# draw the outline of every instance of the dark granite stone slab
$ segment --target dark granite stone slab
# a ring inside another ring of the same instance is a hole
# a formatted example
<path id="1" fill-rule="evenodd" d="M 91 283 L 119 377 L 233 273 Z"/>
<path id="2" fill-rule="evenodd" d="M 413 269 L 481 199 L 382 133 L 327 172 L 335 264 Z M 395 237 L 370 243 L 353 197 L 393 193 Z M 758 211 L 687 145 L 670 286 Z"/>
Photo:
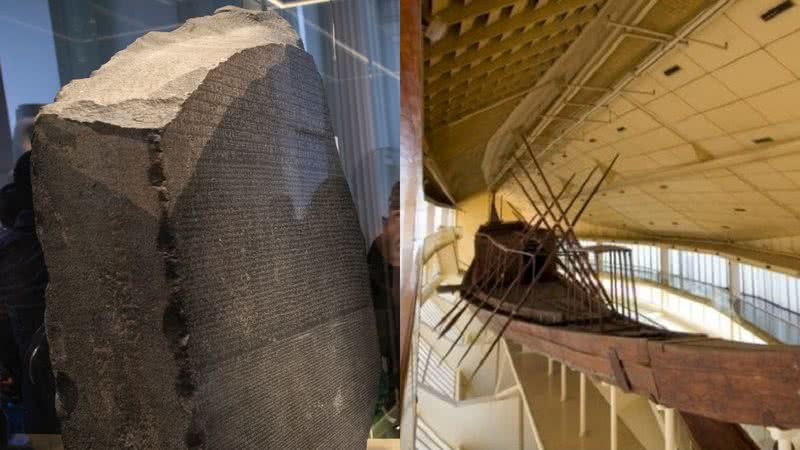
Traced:
<path id="1" fill-rule="evenodd" d="M 88 78 L 70 83 L 38 117 L 33 162 L 38 227 L 50 273 L 47 322 L 67 449 L 364 449 L 375 402 L 379 367 L 363 239 L 334 143 L 322 83 L 312 61 L 287 23 L 275 14 L 224 8 L 211 17 L 195 19 L 172 33 L 148 33 Z"/>

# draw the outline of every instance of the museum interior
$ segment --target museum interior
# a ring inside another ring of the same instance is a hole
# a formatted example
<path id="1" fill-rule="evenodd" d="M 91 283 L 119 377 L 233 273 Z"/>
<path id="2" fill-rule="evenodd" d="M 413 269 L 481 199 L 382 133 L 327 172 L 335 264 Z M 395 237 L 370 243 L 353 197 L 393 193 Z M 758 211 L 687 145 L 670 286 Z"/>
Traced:
<path id="1" fill-rule="evenodd" d="M 518 450 L 800 450 L 800 0 L 27 0 L 0 4 L 0 450 L 169 449 Z"/>
<path id="2" fill-rule="evenodd" d="M 408 342 L 410 352 L 402 436 L 411 449 L 651 450 L 800 448 L 800 125 L 800 5 L 796 0 L 426 0 L 419 2 L 419 28 L 405 30 L 407 14 L 401 12 L 403 42 L 419 37 L 419 48 L 401 48 L 401 84 L 407 76 L 419 78 L 418 107 L 412 103 L 400 115 L 420 122 L 420 131 L 408 141 L 423 148 L 424 201 L 417 202 L 414 233 L 422 266 Z M 416 93 L 411 82 L 402 97 Z"/>

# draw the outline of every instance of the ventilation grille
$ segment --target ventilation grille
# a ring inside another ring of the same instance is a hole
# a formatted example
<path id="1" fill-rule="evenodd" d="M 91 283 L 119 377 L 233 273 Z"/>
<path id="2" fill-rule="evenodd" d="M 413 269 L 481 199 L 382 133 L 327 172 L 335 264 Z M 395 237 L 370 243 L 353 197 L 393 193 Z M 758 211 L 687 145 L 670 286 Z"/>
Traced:
<path id="1" fill-rule="evenodd" d="M 794 0 L 787 0 L 780 3 L 767 11 L 760 16 L 763 21 L 767 22 L 795 6 Z"/>

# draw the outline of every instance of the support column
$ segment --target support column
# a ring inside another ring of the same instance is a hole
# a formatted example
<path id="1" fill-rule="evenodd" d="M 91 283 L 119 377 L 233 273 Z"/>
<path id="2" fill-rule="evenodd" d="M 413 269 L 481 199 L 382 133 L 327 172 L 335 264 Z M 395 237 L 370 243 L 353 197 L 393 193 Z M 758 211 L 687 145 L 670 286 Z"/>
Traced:
<path id="1" fill-rule="evenodd" d="M 737 309 L 738 300 L 740 295 L 739 262 L 728 257 L 728 273 L 729 291 L 731 300 L 730 304 L 733 310 L 730 315 L 730 339 L 735 341 L 735 323 L 739 313 Z"/>
<path id="2" fill-rule="evenodd" d="M 566 400 L 567 395 L 566 374 L 567 376 L 566 370 L 566 366 L 562 361 L 561 366 L 561 399 L 560 397 L 561 402 L 567 401 Z"/>
<path id="3" fill-rule="evenodd" d="M 728 258 L 728 272 L 729 290 L 732 298 L 737 298 L 740 294 L 739 266 L 739 262 L 731 258 Z"/>
<path id="4" fill-rule="evenodd" d="M 660 281 L 659 279 L 661 285 L 669 285 L 668 280 L 668 276 L 670 271 L 669 258 L 669 247 L 662 245 L 658 246 L 659 250 L 660 262 Z"/>
<path id="5" fill-rule="evenodd" d="M 550 357 L 548 357 L 548 376 L 552 376 L 553 374 L 553 359 Z"/>
<path id="6" fill-rule="evenodd" d="M 401 221 L 400 232 L 401 267 L 400 282 L 400 402 L 402 406 L 404 396 L 411 352 L 412 334 L 417 297 L 417 271 L 413 268 L 415 255 L 423 247 L 422 231 L 416 227 L 416 217 L 417 205 L 423 204 L 423 133 L 424 129 L 423 114 L 423 54 L 422 9 L 420 0 L 411 0 L 400 3 L 399 14 L 401 18 L 400 45 L 401 76 L 400 81 L 401 100 L 400 111 L 400 174 L 402 180 L 400 198 Z M 414 443 L 414 433 L 406 437 Z"/>
<path id="7" fill-rule="evenodd" d="M 676 444 L 675 433 L 675 410 L 672 408 L 664 408 L 664 432 L 665 450 L 677 450 Z"/>
<path id="8" fill-rule="evenodd" d="M 586 376 L 582 371 L 580 374 L 580 391 L 579 398 L 580 396 L 579 417 L 579 436 L 583 437 L 586 433 Z"/>
<path id="9" fill-rule="evenodd" d="M 603 272 L 603 260 L 604 258 L 602 253 L 596 253 L 595 256 L 596 269 L 598 274 L 602 272 Z M 597 240 L 596 245 L 602 245 L 602 242 L 598 241 Z"/>
<path id="10" fill-rule="evenodd" d="M 617 418 L 617 389 L 615 385 L 610 385 L 610 450 L 618 450 L 618 434 L 617 427 L 618 423 Z"/>

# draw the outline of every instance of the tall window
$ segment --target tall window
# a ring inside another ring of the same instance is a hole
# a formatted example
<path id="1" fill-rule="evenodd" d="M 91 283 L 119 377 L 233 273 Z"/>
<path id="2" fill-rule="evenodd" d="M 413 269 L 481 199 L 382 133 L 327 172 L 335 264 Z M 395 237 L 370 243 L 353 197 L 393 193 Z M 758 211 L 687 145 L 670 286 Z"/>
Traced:
<path id="1" fill-rule="evenodd" d="M 440 207 L 428 202 L 424 202 L 424 214 L 417 216 L 418 222 L 418 226 L 422 226 L 425 231 L 426 236 L 438 231 L 443 227 L 451 227 L 455 226 L 455 209 Z M 421 218 L 425 223 L 419 223 Z"/>
<path id="2" fill-rule="evenodd" d="M 713 255 L 695 252 L 679 250 L 669 250 L 670 266 L 670 273 L 681 278 L 682 281 L 688 281 L 697 282 L 721 288 L 729 288 L 728 266 L 728 262 L 726 258 Z"/>
<path id="3" fill-rule="evenodd" d="M 649 271 L 657 273 L 660 271 L 660 249 L 655 246 L 635 244 L 621 244 L 624 246 L 632 250 L 633 265 L 636 270 Z"/>
<path id="4" fill-rule="evenodd" d="M 614 245 L 625 247 L 630 249 L 632 253 L 632 261 L 634 273 L 636 277 L 654 281 L 658 281 L 660 269 L 660 249 L 656 246 L 636 244 L 616 243 Z M 602 271 L 609 271 L 611 262 L 607 257 L 602 261 L 603 265 Z"/>
<path id="5" fill-rule="evenodd" d="M 766 269 L 744 264 L 739 264 L 739 274 L 741 282 L 741 293 L 746 296 L 768 301 L 782 307 L 796 312 L 800 312 L 800 278 L 794 277 Z"/>
<path id="6" fill-rule="evenodd" d="M 583 240 L 579 240 L 580 245 L 583 247 L 588 247 L 593 246 L 597 244 L 595 241 Z M 593 268 L 597 269 L 596 267 L 596 263 L 595 256 L 593 252 L 588 252 L 589 263 L 590 263 Z"/>

